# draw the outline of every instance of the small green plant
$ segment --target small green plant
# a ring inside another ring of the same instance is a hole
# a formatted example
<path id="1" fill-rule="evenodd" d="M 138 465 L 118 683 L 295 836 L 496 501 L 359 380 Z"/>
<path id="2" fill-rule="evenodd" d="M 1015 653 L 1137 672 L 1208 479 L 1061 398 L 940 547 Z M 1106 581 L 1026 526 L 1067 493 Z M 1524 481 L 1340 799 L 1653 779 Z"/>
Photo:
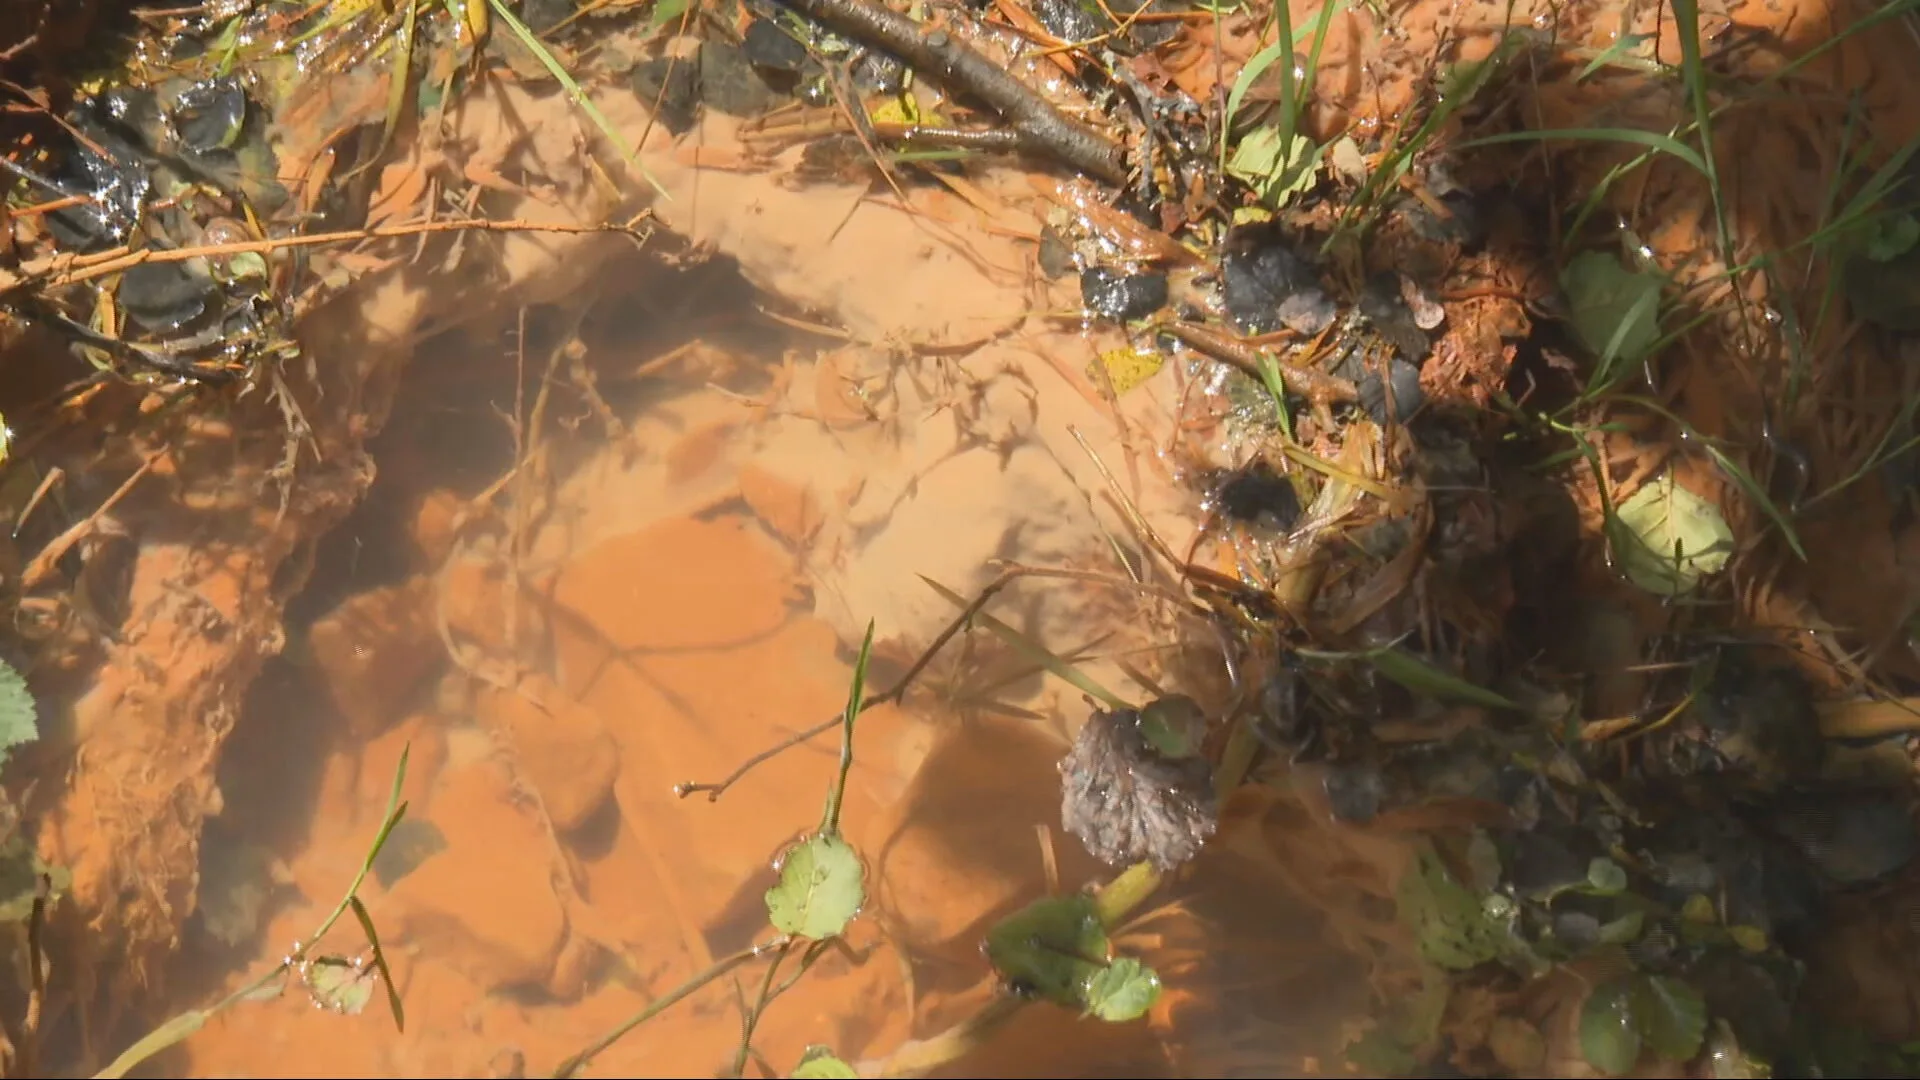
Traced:
<path id="1" fill-rule="evenodd" d="M 557 1078 L 572 1077 L 605 1050 L 643 1024 L 714 981 L 757 959 L 769 959 L 756 999 L 748 1006 L 731 1075 L 742 1075 L 750 1058 L 754 1029 L 768 1004 L 797 981 L 841 936 L 865 904 L 865 869 L 860 857 L 840 832 L 840 819 L 845 789 L 853 761 L 853 738 L 857 718 L 868 703 L 865 687 L 875 627 L 870 621 L 853 670 L 848 698 L 839 720 L 842 734 L 838 773 L 829 791 L 818 829 L 796 842 L 781 858 L 778 883 L 765 894 L 766 906 L 775 937 L 719 960 L 643 1008 L 558 1065 L 551 1075 Z M 810 1053 L 797 1075 L 824 1077 L 853 1075 L 826 1049 Z M 798 971 L 784 983 L 775 982 L 780 966 L 798 948 Z"/>
<path id="2" fill-rule="evenodd" d="M 392 831 L 405 815 L 408 804 L 401 800 L 410 748 L 403 749 L 395 774 L 383 823 L 345 894 L 319 926 L 276 965 L 210 1007 L 182 1013 L 147 1034 L 95 1075 L 95 1080 L 123 1077 L 135 1067 L 198 1032 L 209 1020 L 242 1003 L 280 995 L 290 976 L 297 976 L 317 1006 L 344 1013 L 357 1013 L 371 1001 L 374 978 L 385 987 L 388 1006 L 396 1027 L 404 1031 L 404 1010 L 370 915 L 358 893 Z M 312 951 L 346 912 L 351 911 L 369 942 L 366 960 L 331 954 L 314 955 Z"/>

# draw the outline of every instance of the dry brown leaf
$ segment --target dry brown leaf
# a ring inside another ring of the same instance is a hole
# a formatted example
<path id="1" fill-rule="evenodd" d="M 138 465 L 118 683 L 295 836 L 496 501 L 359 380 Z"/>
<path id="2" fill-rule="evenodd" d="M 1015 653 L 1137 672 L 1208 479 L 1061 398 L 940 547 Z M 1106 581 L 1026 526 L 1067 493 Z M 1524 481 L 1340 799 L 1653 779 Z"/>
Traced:
<path id="1" fill-rule="evenodd" d="M 413 161 L 397 161 L 389 164 L 382 169 L 380 181 L 371 199 L 366 220 L 367 227 L 371 228 L 407 217 L 420 203 L 426 194 L 429 181 L 428 172 Z"/>

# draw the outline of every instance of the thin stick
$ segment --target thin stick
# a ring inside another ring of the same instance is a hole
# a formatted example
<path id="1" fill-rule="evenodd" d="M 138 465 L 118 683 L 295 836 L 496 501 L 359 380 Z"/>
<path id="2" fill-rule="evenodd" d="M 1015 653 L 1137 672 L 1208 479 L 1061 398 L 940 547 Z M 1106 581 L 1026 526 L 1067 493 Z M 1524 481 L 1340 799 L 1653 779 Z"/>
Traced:
<path id="1" fill-rule="evenodd" d="M 21 585 L 23 589 L 31 590 L 44 582 L 54 571 L 59 560 L 76 544 L 92 532 L 101 516 L 109 512 L 144 477 L 150 472 L 156 461 L 169 451 L 162 449 L 147 456 L 140 466 L 94 511 L 59 535 L 30 562 L 21 575 Z"/>
<path id="2" fill-rule="evenodd" d="M 1005 573 L 987 586 L 955 619 L 950 622 L 892 687 L 880 694 L 866 698 L 859 704 L 859 713 L 879 704 L 897 702 L 943 647 L 973 620 L 991 598 L 1018 578 L 1028 575 L 1026 570 L 1013 570 Z M 682 799 L 697 792 L 707 792 L 710 801 L 717 801 L 724 792 L 753 769 L 790 749 L 803 744 L 842 725 L 846 718 L 844 711 L 815 726 L 804 730 L 746 759 L 718 782 L 683 782 L 674 786 L 674 792 Z"/>
<path id="3" fill-rule="evenodd" d="M 634 226 L 648 215 L 644 213 L 630 222 L 587 225 L 540 224 L 518 220 L 465 219 L 454 221 L 436 221 L 172 249 L 145 248 L 138 251 L 81 256 L 55 256 L 30 262 L 12 282 L 0 277 L 0 293 L 49 275 L 48 286 L 62 286 L 100 278 L 144 263 L 185 261 L 197 258 L 247 253 L 266 253 L 281 249 L 305 247 L 432 233 L 466 231 L 577 234 L 619 232 L 643 241 L 647 237 Z"/>
<path id="4" fill-rule="evenodd" d="M 688 979 L 562 1062 L 551 1074 L 554 1080 L 562 1080 L 572 1077 L 595 1057 L 636 1028 L 726 974 L 774 949 L 784 949 L 790 939 L 783 936 L 774 941 L 750 947 L 723 958 Z"/>

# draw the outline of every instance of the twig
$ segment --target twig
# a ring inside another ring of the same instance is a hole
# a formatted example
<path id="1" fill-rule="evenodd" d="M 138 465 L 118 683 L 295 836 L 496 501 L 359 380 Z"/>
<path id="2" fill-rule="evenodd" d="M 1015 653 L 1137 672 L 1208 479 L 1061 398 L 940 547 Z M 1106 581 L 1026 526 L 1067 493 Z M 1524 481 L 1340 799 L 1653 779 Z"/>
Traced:
<path id="1" fill-rule="evenodd" d="M 1026 570 L 1014 570 L 1003 574 L 988 586 L 942 631 L 892 687 L 880 694 L 865 698 L 858 707 L 861 713 L 876 705 L 897 702 L 943 647 L 973 619 L 993 596 L 1019 578 L 1028 575 Z M 753 769 L 784 752 L 841 726 L 847 720 L 844 711 L 813 727 L 804 730 L 746 759 L 718 782 L 685 782 L 674 785 L 674 793 L 683 798 L 698 792 L 707 792 L 710 801 L 717 801 L 724 792 Z"/>
<path id="2" fill-rule="evenodd" d="M 51 542 L 27 565 L 21 576 L 22 589 L 30 590 L 42 583 L 52 574 L 59 561 L 73 546 L 92 532 L 101 516 L 109 512 L 150 471 L 157 460 L 168 451 L 163 449 L 148 455 L 137 469 L 87 517 L 71 526 Z"/>
<path id="3" fill-rule="evenodd" d="M 925 29 L 911 18 L 863 0 L 779 0 L 784 5 L 837 32 L 893 54 L 925 76 L 975 96 L 999 113 L 1018 135 L 1022 149 L 1047 156 L 1117 186 L 1126 182 L 1127 171 L 1121 149 L 1104 135 L 1066 117 L 1047 100 L 1015 78 L 1003 65 L 997 64 L 941 28 Z"/>
<path id="4" fill-rule="evenodd" d="M 1260 352 L 1248 344 L 1191 323 L 1174 321 L 1162 324 L 1159 329 L 1209 357 L 1237 368 L 1258 382 L 1263 379 L 1260 367 Z M 1273 358 L 1287 388 L 1318 404 L 1358 400 L 1358 391 L 1352 382 L 1315 369 L 1286 363 Z"/>
<path id="5" fill-rule="evenodd" d="M 0 279 L 0 294 L 22 285 L 44 283 L 56 287 L 96 279 L 148 262 L 180 262 L 197 258 L 247 253 L 268 253 L 276 250 L 453 231 L 536 232 L 567 234 L 618 232 L 642 241 L 647 237 L 634 226 L 648 215 L 644 214 L 628 222 L 587 225 L 542 224 L 517 220 L 500 221 L 484 219 L 437 221 L 171 249 L 153 249 L 79 257 L 61 256 L 36 260 L 24 268 L 15 280 Z"/>
<path id="6" fill-rule="evenodd" d="M 791 939 L 784 935 L 772 941 L 745 949 L 718 960 L 714 964 L 691 977 L 562 1062 L 551 1074 L 554 1080 L 564 1080 L 572 1077 L 595 1057 L 637 1027 L 738 967 L 776 949 L 784 950 Z"/>
<path id="7" fill-rule="evenodd" d="M 44 1006 L 46 983 L 44 948 L 45 918 L 52 891 L 52 880 L 48 874 L 42 873 L 37 877 L 35 894 L 28 925 L 29 999 L 14 1063 L 15 1069 L 13 1075 L 32 1076 L 37 1074 L 37 1037 Z"/>

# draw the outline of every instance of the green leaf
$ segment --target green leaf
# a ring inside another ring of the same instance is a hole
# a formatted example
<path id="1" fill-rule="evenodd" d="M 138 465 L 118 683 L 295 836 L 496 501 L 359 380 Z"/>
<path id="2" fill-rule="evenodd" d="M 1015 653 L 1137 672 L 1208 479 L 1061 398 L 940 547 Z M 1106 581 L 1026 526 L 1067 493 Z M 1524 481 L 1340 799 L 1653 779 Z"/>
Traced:
<path id="1" fill-rule="evenodd" d="M 1226 166 L 1226 173 L 1248 184 L 1267 205 L 1276 209 L 1285 207 L 1294 197 L 1312 186 L 1319 162 L 1319 148 L 1307 137 L 1297 134 L 1287 137 L 1274 127 L 1259 127 L 1242 138 Z"/>
<path id="2" fill-rule="evenodd" d="M 1591 992 L 1582 1007 L 1579 1024 L 1579 1041 L 1583 1057 L 1593 1068 L 1610 1075 L 1623 1075 L 1633 1068 L 1640 1055 L 1643 1043 L 1642 1033 L 1634 1015 L 1634 979 L 1622 978 L 1600 985 Z"/>
<path id="3" fill-rule="evenodd" d="M 1626 890 L 1628 883 L 1626 871 L 1616 862 L 1603 856 L 1592 858 L 1588 870 L 1588 885 L 1593 892 L 1602 895 L 1616 895 Z"/>
<path id="4" fill-rule="evenodd" d="M 1625 945 L 1639 938 L 1644 930 L 1645 922 L 1645 913 L 1640 910 L 1632 910 L 1619 917 L 1604 923 L 1600 928 L 1599 939 L 1602 943 L 1616 945 Z"/>
<path id="5" fill-rule="evenodd" d="M 1413 1050 L 1403 1044 L 1390 1032 L 1383 1028 L 1374 1028 L 1346 1048 L 1347 1062 L 1362 1075 L 1377 1077 L 1399 1077 L 1412 1075 L 1419 1066 L 1418 1059 Z"/>
<path id="6" fill-rule="evenodd" d="M 781 932 L 820 941 L 840 934 L 864 904 L 864 868 L 855 850 L 838 836 L 814 835 L 789 850 L 781 865 L 779 883 L 765 894 L 771 924 Z"/>
<path id="7" fill-rule="evenodd" d="M 1913 249 L 1920 240 L 1920 220 L 1909 214 L 1900 214 L 1875 221 L 1864 242 L 1862 252 L 1866 259 L 1878 263 L 1889 262 Z"/>
<path id="8" fill-rule="evenodd" d="M 1156 972 L 1132 957 L 1120 957 L 1094 975 L 1086 984 L 1086 1011 L 1102 1020 L 1117 1023 L 1135 1020 L 1145 1015 L 1160 997 L 1161 983 Z"/>
<path id="9" fill-rule="evenodd" d="M 1171 760 L 1182 760 L 1194 757 L 1201 752 L 1208 726 L 1205 714 L 1192 699 L 1178 695 L 1156 699 L 1143 707 L 1139 714 L 1139 732 L 1152 748 Z"/>
<path id="10" fill-rule="evenodd" d="M 1451 971 L 1467 970 L 1500 957 L 1506 949 L 1507 929 L 1489 916 L 1479 896 L 1457 881 L 1430 844 L 1421 849 L 1413 871 L 1404 876 L 1398 894 L 1400 915 L 1414 931 L 1421 954 L 1433 964 Z"/>
<path id="11" fill-rule="evenodd" d="M 50 878 L 49 899 L 63 895 L 71 885 L 71 873 L 64 868 L 50 866 L 42 861 L 24 836 L 17 832 L 0 843 L 0 925 L 24 924 L 30 920 L 34 903 L 39 894 L 40 876 L 44 873 Z"/>
<path id="12" fill-rule="evenodd" d="M 688 0 L 658 0 L 649 15 L 649 24 L 656 29 L 671 21 L 678 20 L 688 9 Z"/>
<path id="13" fill-rule="evenodd" d="M 1108 969 L 1109 938 L 1100 919 L 1096 900 L 1087 894 L 1040 899 L 989 929 L 984 949 L 989 962 L 1006 982 L 1027 989 L 1047 1000 L 1071 1008 L 1087 1008 L 1091 981 Z"/>
<path id="14" fill-rule="evenodd" d="M 38 737 L 36 702 L 21 674 L 9 664 L 0 660 L 0 762 L 14 747 L 35 741 Z"/>
<path id="15" fill-rule="evenodd" d="M 851 1080 L 859 1075 L 856 1070 L 825 1046 L 813 1045 L 806 1049 L 799 1064 L 789 1075 L 794 1080 Z"/>
<path id="16" fill-rule="evenodd" d="M 1577 335 L 1598 360 L 1590 385 L 1605 386 L 1618 365 L 1638 365 L 1651 353 L 1660 336 L 1658 320 L 1661 282 L 1655 275 L 1628 271 L 1616 255 L 1598 251 L 1581 253 L 1570 261 L 1560 277 L 1570 309 L 1570 318 Z"/>
<path id="17" fill-rule="evenodd" d="M 1734 549 L 1733 534 L 1716 505 L 1679 485 L 1670 472 L 1644 486 L 1616 508 L 1606 527 L 1616 566 L 1635 584 L 1657 595 L 1676 596 L 1692 591 L 1702 578 L 1724 569 Z"/>
<path id="18" fill-rule="evenodd" d="M 330 955 L 317 957 L 307 961 L 302 970 L 303 982 L 316 1005 L 343 1015 L 359 1015 L 371 1000 L 375 973 L 368 965 L 360 964 L 343 957 Z"/>
<path id="19" fill-rule="evenodd" d="M 1708 1017 L 1706 1006 L 1698 993 L 1687 983 L 1669 976 L 1649 976 L 1638 979 L 1633 1004 L 1635 1019 L 1648 1049 L 1669 1062 L 1688 1062 L 1698 1053 L 1704 1037 Z"/>

